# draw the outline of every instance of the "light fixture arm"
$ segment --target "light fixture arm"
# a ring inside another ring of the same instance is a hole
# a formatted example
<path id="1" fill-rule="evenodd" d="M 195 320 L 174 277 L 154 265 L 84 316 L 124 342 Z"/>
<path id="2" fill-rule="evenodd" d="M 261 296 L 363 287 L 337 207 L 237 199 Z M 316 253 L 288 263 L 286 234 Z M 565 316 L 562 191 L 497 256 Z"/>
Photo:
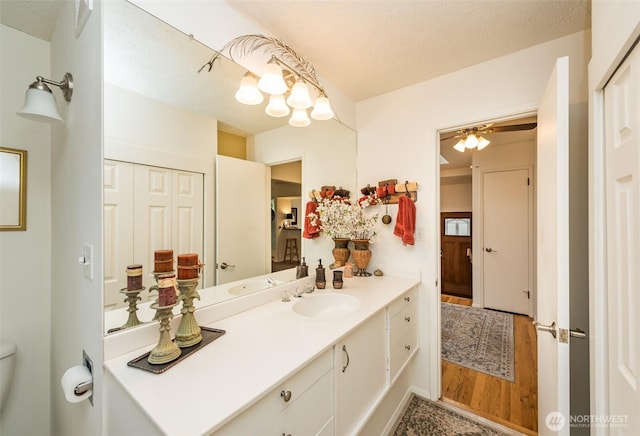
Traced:
<path id="1" fill-rule="evenodd" d="M 50 88 L 45 84 L 53 85 L 58 87 L 62 90 L 64 98 L 67 102 L 70 102 L 73 92 L 73 78 L 71 74 L 67 72 L 64 76 L 62 81 L 58 82 L 39 76 L 36 77 L 36 82 L 34 82 L 29 86 L 32 88 L 41 90 L 51 92 Z"/>

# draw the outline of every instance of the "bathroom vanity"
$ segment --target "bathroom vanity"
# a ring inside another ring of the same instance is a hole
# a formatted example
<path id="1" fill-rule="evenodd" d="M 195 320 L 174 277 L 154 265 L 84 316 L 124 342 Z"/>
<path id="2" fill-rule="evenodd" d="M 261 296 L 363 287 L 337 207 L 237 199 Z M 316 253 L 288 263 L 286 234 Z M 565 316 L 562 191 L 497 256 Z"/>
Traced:
<path id="1" fill-rule="evenodd" d="M 303 434 L 338 435 L 355 434 L 361 429 L 418 349 L 418 279 L 384 277 L 347 279 L 342 290 L 326 289 L 304 294 L 287 302 L 281 301 L 280 296 L 308 283 L 308 279 L 281 285 L 269 291 L 275 297 L 269 302 L 206 325 L 225 330 L 226 334 L 159 375 L 126 366 L 127 362 L 147 352 L 154 344 L 122 354 L 105 362 L 105 383 L 107 407 L 106 434 L 160 434 L 177 435 L 228 434 L 298 435 Z"/>

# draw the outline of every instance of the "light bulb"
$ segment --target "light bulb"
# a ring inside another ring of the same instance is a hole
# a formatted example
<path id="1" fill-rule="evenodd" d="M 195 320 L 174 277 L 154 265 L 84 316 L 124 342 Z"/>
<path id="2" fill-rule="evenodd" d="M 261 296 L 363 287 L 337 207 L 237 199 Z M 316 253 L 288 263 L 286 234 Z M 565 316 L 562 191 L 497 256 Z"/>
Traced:
<path id="1" fill-rule="evenodd" d="M 466 148 L 472 149 L 476 147 L 477 146 L 479 141 L 475 134 L 471 134 L 466 138 L 465 143 Z"/>
<path id="2" fill-rule="evenodd" d="M 464 152 L 466 148 L 464 139 L 461 139 L 452 147 L 456 150 L 460 152 Z"/>
<path id="3" fill-rule="evenodd" d="M 265 109 L 265 113 L 273 117 L 282 117 L 287 116 L 290 112 L 290 108 L 286 105 L 283 94 L 275 94 L 270 96 L 269 103 Z"/>
<path id="4" fill-rule="evenodd" d="M 244 104 L 251 105 L 256 105 L 261 103 L 265 99 L 260 91 L 259 91 L 256 78 L 252 74 L 248 73 L 241 80 L 240 88 L 238 90 L 235 95 L 236 100 Z"/>
<path id="5" fill-rule="evenodd" d="M 325 95 L 319 96 L 316 100 L 313 111 L 311 113 L 311 117 L 317 120 L 328 120 L 334 117 L 334 114 L 330 106 L 329 100 Z"/>
<path id="6" fill-rule="evenodd" d="M 299 109 L 294 109 L 291 117 L 289 120 L 289 124 L 296 127 L 303 127 L 308 126 L 311 122 L 309 118 L 305 109 Z"/>
<path id="7" fill-rule="evenodd" d="M 478 147 L 477 145 L 478 150 L 482 150 L 483 149 L 490 144 L 490 141 L 485 138 L 481 136 L 479 138 Z"/>
<path id="8" fill-rule="evenodd" d="M 305 109 L 313 105 L 312 104 L 309 94 L 307 85 L 301 80 L 298 80 L 293 86 L 290 95 L 287 100 L 287 104 L 293 108 L 300 109 Z"/>
<path id="9" fill-rule="evenodd" d="M 282 75 L 282 68 L 274 62 L 270 62 L 265 65 L 262 77 L 258 82 L 258 86 L 260 90 L 271 95 L 278 94 L 284 94 L 287 90 L 287 86 Z"/>

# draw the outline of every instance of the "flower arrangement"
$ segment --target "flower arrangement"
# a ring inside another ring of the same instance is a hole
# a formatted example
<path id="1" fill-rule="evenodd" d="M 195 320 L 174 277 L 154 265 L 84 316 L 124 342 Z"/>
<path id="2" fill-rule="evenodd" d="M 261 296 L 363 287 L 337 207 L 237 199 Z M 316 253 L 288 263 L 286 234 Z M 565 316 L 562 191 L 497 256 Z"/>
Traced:
<path id="1" fill-rule="evenodd" d="M 375 227 L 378 220 L 378 213 L 365 213 L 365 209 L 372 204 L 379 204 L 380 200 L 374 195 L 370 195 L 361 198 L 357 203 L 351 203 L 348 198 L 334 196 L 333 198 L 324 198 L 319 201 L 316 209 L 316 213 L 309 214 L 310 222 L 313 226 L 318 225 L 325 237 L 335 238 L 356 239 L 371 239 L 376 236 Z"/>

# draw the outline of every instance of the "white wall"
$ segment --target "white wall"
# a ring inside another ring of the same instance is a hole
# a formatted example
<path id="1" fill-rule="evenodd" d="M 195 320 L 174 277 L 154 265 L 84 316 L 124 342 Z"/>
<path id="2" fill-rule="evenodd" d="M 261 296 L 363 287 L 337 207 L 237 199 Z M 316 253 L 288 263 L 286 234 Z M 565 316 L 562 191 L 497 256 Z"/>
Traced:
<path id="1" fill-rule="evenodd" d="M 102 122 L 102 72 L 101 1 L 93 0 L 93 10 L 81 34 L 76 36 L 74 2 L 64 2 L 51 42 L 51 75 L 58 80 L 68 71 L 74 75 L 74 91 L 72 101 L 68 103 L 59 97 L 58 104 L 66 123 L 52 127 L 51 166 L 52 219 L 51 238 L 52 261 L 51 266 L 51 390 L 52 416 L 51 435 L 93 435 L 102 431 L 102 365 L 103 355 L 102 340 L 103 306 L 102 283 L 102 143 L 103 139 Z M 87 352 L 94 364 L 94 407 L 87 401 L 76 404 L 66 403 L 60 384 L 61 377 L 68 368 L 82 363 L 83 349 Z M 84 277 L 82 266 L 77 262 L 85 243 L 93 246 L 93 280 Z M 36 414 L 27 419 L 38 420 Z"/>
<path id="2" fill-rule="evenodd" d="M 440 208 L 441 212 L 466 212 L 472 210 L 472 183 L 456 183 L 454 184 L 441 184 L 440 189 Z"/>
<path id="3" fill-rule="evenodd" d="M 543 44 L 412 86 L 357 103 L 358 148 L 358 186 L 391 177 L 403 180 L 416 180 L 419 184 L 419 198 L 417 203 L 416 246 L 404 246 L 392 234 L 392 227 L 381 228 L 379 240 L 373 248 L 372 269 L 381 268 L 386 274 L 407 275 L 420 275 L 422 279 L 421 291 L 423 304 L 421 310 L 421 349 L 415 369 L 415 386 L 430 393 L 432 400 L 439 396 L 438 376 L 439 340 L 436 334 L 439 322 L 439 296 L 437 284 L 439 260 L 437 250 L 439 234 L 437 213 L 439 200 L 438 185 L 439 170 L 438 130 L 485 120 L 526 113 L 535 110 L 557 57 L 570 55 L 571 102 L 586 102 L 586 68 L 589 34 L 581 32 Z M 394 216 L 398 207 L 389 208 Z"/>
<path id="4" fill-rule="evenodd" d="M 2 341 L 10 341 L 16 343 L 18 347 L 15 372 L 11 392 L 3 409 L 0 421 L 0 434 L 9 436 L 22 434 L 47 435 L 50 427 L 49 366 L 50 340 L 49 336 L 51 293 L 51 235 L 50 212 L 51 204 L 50 177 L 51 127 L 47 124 L 30 121 L 19 117 L 15 113 L 23 106 L 25 90 L 38 74 L 50 78 L 50 43 L 2 25 L 0 31 L 2 61 L 0 65 L 1 86 L 0 107 L 0 146 L 27 150 L 27 231 L 0 232 L 0 333 Z M 61 94 L 56 93 L 56 99 L 62 99 Z"/>

